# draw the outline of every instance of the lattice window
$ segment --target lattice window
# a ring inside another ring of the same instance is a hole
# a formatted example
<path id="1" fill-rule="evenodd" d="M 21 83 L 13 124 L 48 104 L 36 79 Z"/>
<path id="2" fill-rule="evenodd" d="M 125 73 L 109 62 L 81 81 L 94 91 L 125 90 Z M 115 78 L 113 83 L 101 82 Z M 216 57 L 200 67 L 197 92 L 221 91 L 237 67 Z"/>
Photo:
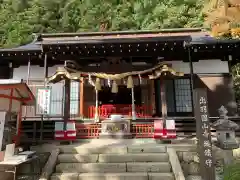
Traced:
<path id="1" fill-rule="evenodd" d="M 191 89 L 190 80 L 188 79 L 178 79 L 174 80 L 175 91 L 176 107 L 176 112 L 192 112 L 192 104 Z"/>
<path id="2" fill-rule="evenodd" d="M 71 87 L 70 102 L 70 114 L 74 115 L 78 114 L 79 110 L 79 82 L 71 82 Z"/>
<path id="3" fill-rule="evenodd" d="M 165 85 L 166 98 L 167 104 L 167 111 L 171 113 L 175 112 L 175 108 L 174 95 L 174 85 L 173 80 L 166 80 L 164 81 Z"/>
<path id="4" fill-rule="evenodd" d="M 65 85 L 61 82 L 54 84 L 50 84 L 51 92 L 51 97 L 50 110 L 50 114 L 53 115 L 63 115 L 63 107 L 64 103 L 62 102 L 64 102 L 63 97 L 64 99 L 64 95 L 63 91 L 64 89 L 63 85 Z"/>
<path id="5" fill-rule="evenodd" d="M 50 84 L 51 92 L 51 110 L 50 108 L 51 113 L 49 114 L 54 115 L 63 115 L 64 105 L 64 83 L 62 82 L 54 84 Z M 70 114 L 72 114 L 73 115 L 78 114 L 79 108 L 79 82 L 71 82 L 70 99 Z"/>

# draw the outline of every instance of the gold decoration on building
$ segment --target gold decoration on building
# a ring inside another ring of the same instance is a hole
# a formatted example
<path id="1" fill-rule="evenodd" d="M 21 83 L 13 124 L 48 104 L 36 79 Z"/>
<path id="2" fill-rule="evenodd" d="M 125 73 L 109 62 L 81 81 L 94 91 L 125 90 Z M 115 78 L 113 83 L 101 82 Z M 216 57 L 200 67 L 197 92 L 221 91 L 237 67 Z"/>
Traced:
<path id="1" fill-rule="evenodd" d="M 52 83 L 56 83 L 64 79 L 65 78 L 67 78 L 71 80 L 75 80 L 80 81 L 81 75 L 84 76 L 88 75 L 89 80 L 96 90 L 101 90 L 101 84 L 100 79 L 107 79 L 110 81 L 112 80 L 114 84 L 112 85 L 116 86 L 112 90 L 116 92 L 117 88 L 116 89 L 117 84 L 116 81 L 126 78 L 127 78 L 127 88 L 133 88 L 134 84 L 133 80 L 133 76 L 136 76 L 141 77 L 141 75 L 146 74 L 150 74 L 148 79 L 156 79 L 160 77 L 161 76 L 169 75 L 176 76 L 183 76 L 184 74 L 180 72 L 177 72 L 169 66 L 169 64 L 164 63 L 160 63 L 153 67 L 142 71 L 136 71 L 128 72 L 117 74 L 97 73 L 95 72 L 86 72 L 74 69 L 75 68 L 70 67 L 66 67 L 62 68 L 62 67 L 58 68 L 55 74 L 47 79 L 48 82 Z M 92 76 L 96 76 L 96 79 L 95 83 L 90 80 Z"/>
<path id="2" fill-rule="evenodd" d="M 129 88 L 129 89 L 134 87 L 134 84 L 132 76 L 128 76 L 127 83 L 127 88 Z"/>
<path id="3" fill-rule="evenodd" d="M 152 73 L 153 71 L 157 71 L 162 69 L 163 68 L 169 67 L 169 64 L 164 63 L 160 63 L 155 66 L 151 68 L 141 71 L 134 71 L 128 72 L 117 74 L 100 73 L 92 72 L 85 72 L 80 70 L 74 69 L 70 67 L 65 67 L 66 71 L 77 73 L 85 75 L 89 75 L 104 79 L 117 80 L 123 79 L 128 77 L 131 76 L 136 76 L 146 74 Z M 176 76 L 179 76 L 177 75 L 182 73 L 175 72 Z M 170 70 L 173 71 L 175 70 Z"/>
<path id="4" fill-rule="evenodd" d="M 166 65 L 163 65 L 161 69 L 156 71 L 151 75 L 149 75 L 149 79 L 156 79 L 163 75 L 164 76 L 170 75 L 171 76 L 183 76 L 184 74 L 185 73 L 177 72 L 173 69 Z"/>
<path id="5" fill-rule="evenodd" d="M 99 78 L 96 78 L 95 86 L 95 90 L 100 91 L 101 89 L 101 82 Z"/>
<path id="6" fill-rule="evenodd" d="M 118 86 L 116 81 L 113 81 L 112 87 L 112 91 L 110 92 L 114 93 L 117 93 L 118 91 Z"/>
<path id="7" fill-rule="evenodd" d="M 78 73 L 70 73 L 67 71 L 66 70 L 64 67 L 58 67 L 54 75 L 53 75 L 47 79 L 47 82 L 50 83 L 57 83 L 65 79 L 75 80 L 76 81 L 80 81 L 80 74 Z"/>

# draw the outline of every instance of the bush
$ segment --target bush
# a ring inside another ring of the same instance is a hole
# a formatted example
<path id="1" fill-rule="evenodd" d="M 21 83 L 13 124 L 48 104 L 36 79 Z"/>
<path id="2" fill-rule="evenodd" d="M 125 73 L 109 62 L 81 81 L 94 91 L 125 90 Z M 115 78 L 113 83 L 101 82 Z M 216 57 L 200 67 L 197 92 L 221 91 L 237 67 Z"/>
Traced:
<path id="1" fill-rule="evenodd" d="M 238 162 L 236 163 L 232 164 L 234 165 L 230 165 L 224 169 L 224 180 L 240 180 L 240 162 Z"/>

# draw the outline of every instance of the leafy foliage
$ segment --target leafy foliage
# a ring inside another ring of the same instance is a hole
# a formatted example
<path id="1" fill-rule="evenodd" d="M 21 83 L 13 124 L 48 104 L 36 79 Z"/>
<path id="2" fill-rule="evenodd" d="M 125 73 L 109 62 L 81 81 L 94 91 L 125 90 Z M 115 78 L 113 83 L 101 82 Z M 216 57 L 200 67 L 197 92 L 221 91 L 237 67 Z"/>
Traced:
<path id="1" fill-rule="evenodd" d="M 206 5 L 205 6 L 206 19 L 205 23 L 211 28 L 212 34 L 214 36 L 222 38 L 239 39 L 240 37 L 240 0 L 209 0 L 208 4 Z M 236 97 L 237 100 L 240 101 L 240 64 L 236 64 L 232 69 L 232 73 L 234 82 L 234 86 Z"/>
<path id="2" fill-rule="evenodd" d="M 238 162 L 239 163 L 234 163 L 234 164 L 227 167 L 226 168 L 224 171 L 224 180 L 239 180 L 240 178 L 240 163 Z"/>
<path id="3" fill-rule="evenodd" d="M 240 100 L 240 65 L 239 63 L 237 64 L 236 65 L 232 67 L 232 73 L 234 85 L 234 89 L 237 101 L 239 102 Z"/>
<path id="4" fill-rule="evenodd" d="M 210 0 L 209 4 L 205 10 L 206 10 L 206 24 L 210 26 L 212 30 L 213 35 L 222 37 L 221 36 L 225 37 L 227 36 L 231 38 L 239 38 L 240 32 L 239 28 L 240 26 L 240 1 L 238 0 Z"/>
<path id="5" fill-rule="evenodd" d="M 1 0 L 0 9 L 0 35 L 1 39 L 0 46 L 3 47 L 15 46 L 29 42 L 32 38 L 32 33 L 37 33 L 48 32 L 52 33 L 57 32 L 72 32 L 95 31 L 135 30 L 155 30 L 163 28 L 199 27 L 201 27 L 203 20 L 201 12 L 204 0 L 161 0 L 163 1 L 155 0 L 88 0 L 17 0 Z"/>

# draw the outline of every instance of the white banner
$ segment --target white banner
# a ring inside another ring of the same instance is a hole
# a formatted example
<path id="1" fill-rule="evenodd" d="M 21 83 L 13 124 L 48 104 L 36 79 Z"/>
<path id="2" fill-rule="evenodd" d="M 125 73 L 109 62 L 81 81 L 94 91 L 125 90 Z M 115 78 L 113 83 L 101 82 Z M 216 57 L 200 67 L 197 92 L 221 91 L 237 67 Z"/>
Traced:
<path id="1" fill-rule="evenodd" d="M 3 142 L 4 130 L 6 116 L 6 112 L 0 112 L 0 152 L 2 149 Z"/>
<path id="2" fill-rule="evenodd" d="M 42 115 L 46 114 L 46 115 L 50 113 L 50 106 L 51 98 L 50 100 L 51 96 L 51 89 L 47 88 L 39 88 L 37 92 L 37 101 L 36 114 L 44 114 Z"/>

